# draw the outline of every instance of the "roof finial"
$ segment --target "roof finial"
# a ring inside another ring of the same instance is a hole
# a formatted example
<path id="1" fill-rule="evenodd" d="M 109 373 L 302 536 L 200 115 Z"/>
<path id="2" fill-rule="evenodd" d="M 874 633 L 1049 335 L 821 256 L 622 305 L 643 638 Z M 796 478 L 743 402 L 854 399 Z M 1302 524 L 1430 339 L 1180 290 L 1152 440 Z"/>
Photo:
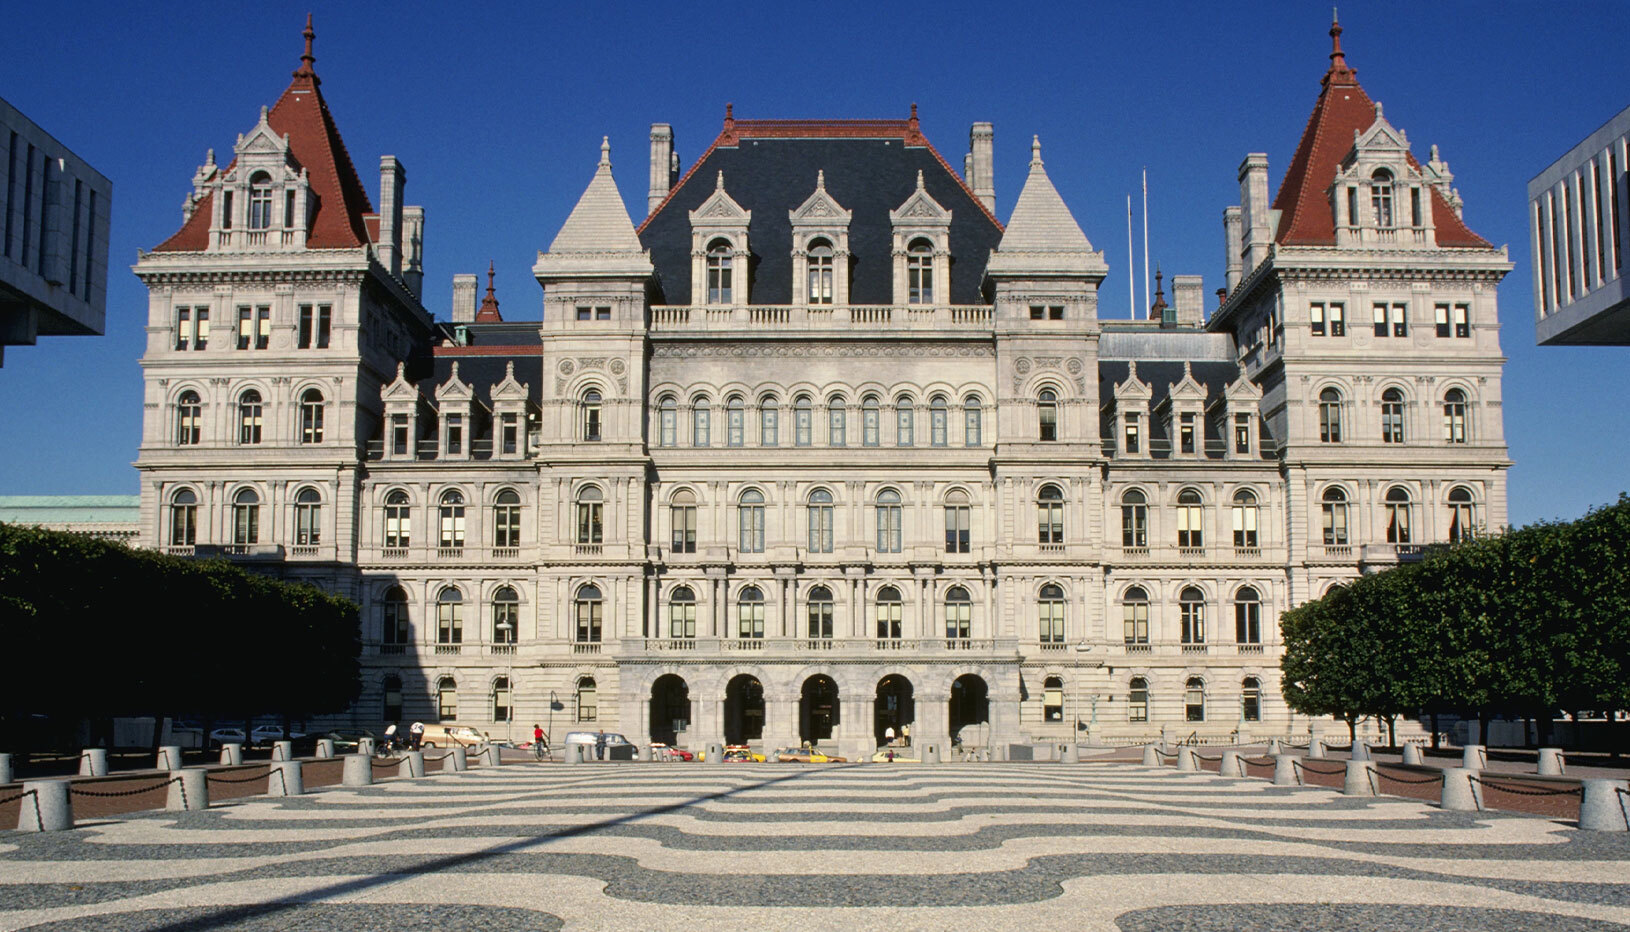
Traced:
<path id="1" fill-rule="evenodd" d="M 924 189 L 924 178 L 922 170 L 919 169 L 917 173 L 916 186 L 919 191 Z"/>
<path id="2" fill-rule="evenodd" d="M 824 169 L 818 170 L 817 185 L 818 190 L 824 190 Z M 1435 152 L 1435 146 L 1434 148 L 1434 154 Z"/>
<path id="3" fill-rule="evenodd" d="M 1032 146 L 1032 158 L 1030 164 L 1031 168 L 1043 166 L 1043 162 L 1041 156 L 1041 145 L 1039 141 L 1039 135 L 1033 135 Z"/>
<path id="4" fill-rule="evenodd" d="M 724 191 L 724 182 L 722 169 L 717 173 L 716 180 L 716 191 Z"/>
<path id="5" fill-rule="evenodd" d="M 503 322 L 499 308 L 499 303 L 495 295 L 494 281 L 495 269 L 494 263 L 489 259 L 488 283 L 485 297 L 473 320 L 478 323 L 488 323 Z"/>
<path id="6" fill-rule="evenodd" d="M 489 267 L 487 293 L 491 297 L 494 293 L 494 285 L 495 265 L 493 260 L 489 260 Z"/>
<path id="7" fill-rule="evenodd" d="M 727 103 L 724 122 L 724 125 L 727 130 L 733 127 L 734 122 L 733 111 L 733 103 Z"/>
<path id="8" fill-rule="evenodd" d="M 599 166 L 610 167 L 609 151 L 610 153 L 609 136 L 603 136 L 601 148 L 601 154 Z"/>
<path id="9" fill-rule="evenodd" d="M 913 129 L 917 128 L 919 122 L 918 113 L 918 106 L 916 102 L 913 102 L 910 106 L 910 114 L 909 121 Z"/>
<path id="10" fill-rule="evenodd" d="M 313 45 L 315 34 L 312 23 L 312 14 L 308 12 L 307 22 L 302 34 L 304 38 L 304 49 L 300 60 L 302 65 L 292 74 L 296 77 L 308 77 L 317 80 L 313 67 L 314 63 Z"/>
<path id="11" fill-rule="evenodd" d="M 1344 71 L 1348 70 L 1343 51 L 1341 47 L 1340 40 L 1343 30 L 1339 23 L 1336 8 L 1332 8 L 1332 24 L 1329 34 L 1332 39 L 1332 51 L 1330 55 L 1332 71 Z"/>

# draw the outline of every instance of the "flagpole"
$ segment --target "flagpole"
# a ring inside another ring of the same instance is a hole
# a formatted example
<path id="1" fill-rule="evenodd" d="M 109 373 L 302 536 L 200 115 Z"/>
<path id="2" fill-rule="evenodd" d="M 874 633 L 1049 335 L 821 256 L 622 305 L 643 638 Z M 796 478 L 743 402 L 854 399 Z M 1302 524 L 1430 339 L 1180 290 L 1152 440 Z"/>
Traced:
<path id="1" fill-rule="evenodd" d="M 1134 245 L 1133 218 L 1133 211 L 1130 195 L 1127 195 L 1126 201 L 1127 213 L 1128 247 L 1129 259 L 1128 263 L 1129 307 L 1129 319 L 1137 319 L 1135 270 L 1136 255 Z"/>
<path id="2" fill-rule="evenodd" d="M 1144 304 L 1146 308 L 1152 306 L 1150 296 L 1149 257 L 1148 212 L 1148 200 L 1147 169 L 1144 167 L 1142 181 L 1143 207 L 1144 257 Z"/>

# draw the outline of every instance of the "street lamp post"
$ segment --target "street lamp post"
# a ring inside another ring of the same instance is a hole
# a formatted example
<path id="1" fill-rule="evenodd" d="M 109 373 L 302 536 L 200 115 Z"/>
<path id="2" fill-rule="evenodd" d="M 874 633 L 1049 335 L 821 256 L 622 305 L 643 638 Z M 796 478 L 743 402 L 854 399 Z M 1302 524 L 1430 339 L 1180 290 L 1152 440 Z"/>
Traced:
<path id="1" fill-rule="evenodd" d="M 509 646 L 513 651 L 515 624 L 506 617 L 499 621 L 495 626 L 499 642 Z M 514 683 L 512 677 L 506 677 L 510 683 L 509 705 L 506 711 L 506 729 L 505 733 L 506 743 L 513 745 L 514 695 Z"/>

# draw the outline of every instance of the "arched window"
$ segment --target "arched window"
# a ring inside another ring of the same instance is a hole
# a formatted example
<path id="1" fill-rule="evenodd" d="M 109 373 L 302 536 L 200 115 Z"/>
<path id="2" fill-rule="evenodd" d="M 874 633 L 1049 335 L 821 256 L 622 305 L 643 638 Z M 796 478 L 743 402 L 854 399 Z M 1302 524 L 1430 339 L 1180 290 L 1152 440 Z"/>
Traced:
<path id="1" fill-rule="evenodd" d="M 594 545 L 603 543 L 603 494 L 597 486 L 587 486 L 578 493 L 576 505 L 576 543 L 580 545 Z"/>
<path id="2" fill-rule="evenodd" d="M 1189 722 L 1203 722 L 1205 718 L 1205 708 L 1204 681 L 1198 677 L 1190 677 L 1187 681 L 1185 687 L 1185 720 Z"/>
<path id="3" fill-rule="evenodd" d="M 383 720 L 392 723 L 399 722 L 402 716 L 402 681 L 397 675 L 387 675 L 382 682 L 382 691 L 383 707 L 382 712 Z"/>
<path id="4" fill-rule="evenodd" d="M 876 615 L 877 637 L 881 640 L 899 640 L 902 636 L 902 605 L 900 591 L 893 586 L 884 586 L 878 590 L 876 605 Z"/>
<path id="5" fill-rule="evenodd" d="M 808 548 L 811 553 L 825 554 L 834 552 L 833 525 L 834 519 L 833 498 L 830 492 L 824 489 L 816 489 L 810 494 L 807 507 Z"/>
<path id="6" fill-rule="evenodd" d="M 806 272 L 808 303 L 813 305 L 833 303 L 833 265 L 834 251 L 830 242 L 823 238 L 810 241 L 806 259 Z"/>
<path id="7" fill-rule="evenodd" d="M 492 615 L 493 621 L 492 642 L 496 645 L 514 645 L 517 640 L 519 624 L 519 599 L 515 589 L 505 586 L 495 591 L 492 602 Z"/>
<path id="8" fill-rule="evenodd" d="M 1322 513 L 1323 538 L 1325 546 L 1346 546 L 1349 542 L 1348 502 L 1345 492 L 1337 487 L 1330 487 L 1323 493 L 1321 505 Z"/>
<path id="9" fill-rule="evenodd" d="M 1387 542 L 1395 544 L 1407 544 L 1412 542 L 1410 523 L 1411 502 L 1408 491 L 1400 486 L 1394 486 L 1385 493 L 1385 502 L 1387 529 Z"/>
<path id="10" fill-rule="evenodd" d="M 593 677 L 583 677 L 578 681 L 576 691 L 577 721 L 582 722 L 593 722 L 598 720 L 597 686 Z"/>
<path id="11" fill-rule="evenodd" d="M 406 491 L 395 489 L 386 494 L 384 510 L 384 547 L 388 549 L 404 549 L 410 546 L 411 505 Z"/>
<path id="12" fill-rule="evenodd" d="M 272 178 L 265 172 L 255 172 L 250 179 L 250 196 L 248 225 L 250 230 L 265 230 L 271 226 L 272 200 Z"/>
<path id="13" fill-rule="evenodd" d="M 671 638 L 692 639 L 696 638 L 696 601 L 693 590 L 685 585 L 674 588 L 669 597 L 668 616 L 668 635 Z"/>
<path id="14" fill-rule="evenodd" d="M 1185 587 L 1179 595 L 1180 623 L 1180 642 L 1185 645 L 1202 645 L 1206 643 L 1205 607 L 1203 592 L 1196 587 Z"/>
<path id="15" fill-rule="evenodd" d="M 318 444 L 323 443 L 325 407 L 323 394 L 313 387 L 302 393 L 300 405 L 300 442 L 304 444 Z"/>
<path id="16" fill-rule="evenodd" d="M 1241 489 L 1234 494 L 1232 510 L 1234 547 L 1239 548 L 1257 548 L 1259 544 L 1258 525 L 1259 509 L 1256 495 L 1251 490 Z"/>
<path id="17" fill-rule="evenodd" d="M 880 407 L 878 398 L 873 395 L 869 395 L 862 399 L 862 413 L 863 445 L 870 447 L 878 446 L 880 442 Z"/>
<path id="18" fill-rule="evenodd" d="M 827 400 L 828 426 L 828 445 L 835 447 L 842 447 L 846 445 L 846 418 L 847 414 L 845 400 L 842 396 L 834 395 Z"/>
<path id="19" fill-rule="evenodd" d="M 897 397 L 895 401 L 896 433 L 896 442 L 899 447 L 912 446 L 914 442 L 914 401 L 908 396 L 902 395 Z"/>
<path id="20" fill-rule="evenodd" d="M 1340 392 L 1334 388 L 1326 388 L 1321 391 L 1319 398 L 1319 425 L 1321 443 L 1340 443 L 1342 438 L 1342 429 L 1341 416 L 1342 398 Z"/>
<path id="21" fill-rule="evenodd" d="M 1456 487 L 1448 493 L 1449 522 L 1448 538 L 1451 543 L 1457 543 L 1471 539 L 1476 533 L 1474 502 L 1471 492 L 1463 487 Z"/>
<path id="22" fill-rule="evenodd" d="M 948 445 L 948 408 L 946 400 L 943 396 L 935 395 L 930 402 L 930 436 L 931 446 L 938 447 L 944 447 Z"/>
<path id="23" fill-rule="evenodd" d="M 1064 641 L 1064 592 L 1057 584 L 1047 584 L 1039 590 L 1038 603 L 1039 640 L 1042 645 L 1062 645 Z"/>
<path id="24" fill-rule="evenodd" d="M 492 718 L 493 722 L 509 722 L 512 717 L 511 692 L 510 680 L 506 677 L 498 677 L 493 680 L 491 695 Z"/>
<path id="25" fill-rule="evenodd" d="M 437 599 L 437 645 L 457 645 L 462 643 L 463 620 L 462 616 L 463 598 L 462 593 L 458 588 L 450 586 L 441 590 Z"/>
<path id="26" fill-rule="evenodd" d="M 603 606 L 601 591 L 594 584 L 586 584 L 579 589 L 574 600 L 575 638 L 578 643 L 598 643 L 602 640 Z"/>
<path id="27" fill-rule="evenodd" d="M 795 445 L 801 447 L 807 447 L 812 445 L 813 431 L 813 404 L 811 398 L 807 395 L 798 395 L 794 401 L 795 431 Z"/>
<path id="28" fill-rule="evenodd" d="M 1388 388 L 1382 393 L 1381 416 L 1381 434 L 1384 443 L 1399 444 L 1404 443 L 1404 396 L 1398 388 Z"/>
<path id="29" fill-rule="evenodd" d="M 978 397 L 970 395 L 966 397 L 963 404 L 964 422 L 964 441 L 966 447 L 979 447 L 982 443 L 982 406 Z"/>
<path id="30" fill-rule="evenodd" d="M 727 445 L 731 447 L 743 447 L 745 440 L 745 402 L 740 396 L 731 396 L 726 402 L 727 424 Z"/>
<path id="31" fill-rule="evenodd" d="M 1256 677 L 1246 677 L 1242 682 L 1242 694 L 1241 717 L 1244 722 L 1257 722 L 1261 720 L 1261 683 Z"/>
<path id="32" fill-rule="evenodd" d="M 581 403 L 581 424 L 583 440 L 596 442 L 602 440 L 602 397 L 600 391 L 591 389 L 584 394 Z"/>
<path id="33" fill-rule="evenodd" d="M 971 600 L 967 590 L 960 586 L 953 586 L 946 592 L 945 605 L 946 637 L 953 640 L 965 640 L 971 638 Z"/>
<path id="34" fill-rule="evenodd" d="M 710 401 L 706 395 L 698 395 L 692 399 L 692 445 L 696 447 L 706 447 L 710 445 Z"/>
<path id="35" fill-rule="evenodd" d="M 670 507 L 671 531 L 671 552 L 676 553 L 695 553 L 697 545 L 697 514 L 696 497 L 690 490 L 682 489 L 674 494 Z"/>
<path id="36" fill-rule="evenodd" d="M 946 495 L 945 504 L 946 553 L 969 553 L 971 549 L 971 509 L 967 493 L 961 490 L 953 490 Z"/>
<path id="37" fill-rule="evenodd" d="M 933 246 L 927 239 L 918 238 L 912 241 L 907 248 L 907 283 L 909 304 L 932 304 L 934 300 L 933 261 Z"/>
<path id="38" fill-rule="evenodd" d="M 1056 393 L 1051 389 L 1043 389 L 1038 396 L 1037 407 L 1039 422 L 1039 440 L 1046 442 L 1058 440 L 1058 406 Z"/>
<path id="39" fill-rule="evenodd" d="M 519 494 L 511 489 L 503 489 L 495 496 L 493 511 L 494 539 L 494 548 L 518 548 L 521 543 L 521 500 Z"/>
<path id="40" fill-rule="evenodd" d="M 1062 491 L 1057 485 L 1047 484 L 1038 491 L 1037 502 L 1038 542 L 1042 544 L 1062 544 L 1064 540 L 1064 499 Z"/>
<path id="41" fill-rule="evenodd" d="M 1370 187 L 1372 206 L 1377 226 L 1383 229 L 1390 229 L 1394 227 L 1393 195 L 1393 176 L 1386 169 L 1378 169 L 1372 176 Z"/>
<path id="42" fill-rule="evenodd" d="M 437 689 L 437 707 L 438 721 L 443 722 L 457 721 L 458 701 L 456 682 L 453 677 L 444 677 L 438 680 Z"/>
<path id="43" fill-rule="evenodd" d="M 742 589 L 738 597 L 737 612 L 737 634 L 740 639 L 759 640 L 765 637 L 765 609 L 762 591 L 757 586 L 749 586 Z"/>
<path id="44" fill-rule="evenodd" d="M 1468 441 L 1466 395 L 1459 389 L 1451 389 L 1444 395 L 1443 416 L 1445 442 L 1452 444 L 1462 444 Z"/>
<path id="45" fill-rule="evenodd" d="M 439 507 L 439 547 L 443 549 L 460 550 L 464 547 L 465 531 L 465 501 L 462 493 L 456 490 L 448 490 L 441 495 Z"/>
<path id="46" fill-rule="evenodd" d="M 1123 548 L 1148 548 L 1148 539 L 1147 498 L 1143 492 L 1132 488 L 1123 494 L 1121 506 L 1122 516 Z"/>
<path id="47" fill-rule="evenodd" d="M 738 504 L 738 527 L 739 549 L 742 553 L 763 553 L 765 549 L 765 518 L 764 495 L 756 489 L 748 489 L 741 494 Z"/>
<path id="48" fill-rule="evenodd" d="M 1179 494 L 1177 501 L 1177 527 L 1178 547 L 1183 548 L 1202 548 L 1204 544 L 1203 523 L 1203 503 L 1201 494 L 1193 489 L 1184 489 Z"/>
<path id="49" fill-rule="evenodd" d="M 1044 679 L 1043 686 L 1043 701 L 1044 721 L 1050 723 L 1063 721 L 1064 711 L 1064 696 L 1063 681 L 1061 677 L 1049 676 Z"/>
<path id="50" fill-rule="evenodd" d="M 1123 611 L 1124 643 L 1128 645 L 1149 645 L 1149 600 L 1146 591 L 1140 587 L 1132 587 L 1126 590 L 1122 600 Z"/>
<path id="51" fill-rule="evenodd" d="M 262 438 L 263 418 L 263 407 L 261 395 L 256 390 L 247 390 L 240 395 L 238 400 L 239 430 L 239 443 L 246 445 L 260 444 Z"/>
<path id="52" fill-rule="evenodd" d="M 196 542 L 197 518 L 197 495 L 192 491 L 185 488 L 176 492 L 171 498 L 170 511 L 170 534 L 169 543 L 173 546 L 194 546 Z"/>
<path id="53" fill-rule="evenodd" d="M 176 400 L 176 444 L 181 445 L 198 445 L 201 441 L 201 400 L 196 392 L 189 390 L 181 393 Z"/>
<path id="54" fill-rule="evenodd" d="M 834 603 L 831 591 L 826 586 L 816 586 L 810 589 L 807 600 L 807 637 L 814 640 L 831 640 L 834 636 Z"/>
<path id="55" fill-rule="evenodd" d="M 678 412 L 676 399 L 671 395 L 665 395 L 659 400 L 658 411 L 658 444 L 662 447 L 672 447 L 677 445 L 677 424 Z"/>
<path id="56" fill-rule="evenodd" d="M 707 278 L 707 304 L 733 304 L 733 256 L 731 247 L 728 241 L 719 238 L 709 245 L 706 258 Z"/>
<path id="57" fill-rule="evenodd" d="M 899 493 L 891 489 L 886 489 L 878 493 L 875 506 L 875 517 L 877 550 L 881 553 L 900 553 L 903 549 L 903 512 Z"/>
<path id="58" fill-rule="evenodd" d="M 768 447 L 777 446 L 779 442 L 778 425 L 778 401 L 773 395 L 764 395 L 759 401 L 760 423 L 760 445 Z"/>
<path id="59" fill-rule="evenodd" d="M 316 489 L 308 487 L 297 492 L 295 499 L 295 545 L 300 546 L 315 546 L 320 543 L 321 531 L 321 496 Z"/>
<path id="60" fill-rule="evenodd" d="M 1244 586 L 1236 591 L 1234 599 L 1234 610 L 1236 626 L 1236 643 L 1243 645 L 1261 645 L 1261 604 L 1259 594 L 1254 587 Z"/>
<path id="61" fill-rule="evenodd" d="M 384 592 L 381 603 L 381 642 L 386 645 L 406 645 L 409 641 L 409 618 L 407 593 L 400 587 L 391 587 Z"/>
<path id="62" fill-rule="evenodd" d="M 1128 720 L 1132 722 L 1146 722 L 1148 718 L 1148 684 L 1146 679 L 1142 677 L 1134 677 L 1129 681 L 1128 702 Z"/>
<path id="63" fill-rule="evenodd" d="M 239 546 L 252 545 L 258 543 L 260 500 L 258 495 L 254 490 L 245 488 L 236 493 L 233 500 L 233 544 Z"/>

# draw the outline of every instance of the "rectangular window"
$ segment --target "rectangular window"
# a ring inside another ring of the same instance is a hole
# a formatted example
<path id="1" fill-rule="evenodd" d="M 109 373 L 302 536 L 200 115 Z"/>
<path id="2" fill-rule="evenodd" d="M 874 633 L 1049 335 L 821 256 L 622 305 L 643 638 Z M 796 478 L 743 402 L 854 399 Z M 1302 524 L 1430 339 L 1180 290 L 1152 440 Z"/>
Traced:
<path id="1" fill-rule="evenodd" d="M 696 553 L 696 533 L 697 511 L 695 506 L 675 505 L 671 510 L 672 525 L 671 544 L 671 551 L 675 553 Z"/>
<path id="2" fill-rule="evenodd" d="M 595 307 L 595 320 L 610 320 L 611 316 L 611 308 L 608 306 Z"/>
<path id="3" fill-rule="evenodd" d="M 210 309 L 206 307 L 194 307 L 196 338 L 193 345 L 194 351 L 203 350 L 207 347 L 210 328 Z"/>
<path id="4" fill-rule="evenodd" d="M 1341 337 L 1345 335 L 1344 305 L 1340 303 L 1331 303 L 1329 307 L 1330 336 L 1335 337 Z"/>
<path id="5" fill-rule="evenodd" d="M 1029 311 L 1031 320 L 1040 320 L 1044 319 L 1045 311 L 1045 306 L 1030 306 Z"/>
<path id="6" fill-rule="evenodd" d="M 409 453 L 409 432 L 407 415 L 395 413 L 392 417 L 392 449 L 393 455 L 403 456 Z"/>
<path id="7" fill-rule="evenodd" d="M 945 509 L 946 539 L 946 553 L 967 553 L 971 552 L 970 531 L 971 512 L 968 505 L 948 505 Z"/>
<path id="8" fill-rule="evenodd" d="M 1322 303 L 1315 303 L 1310 306 L 1310 336 L 1324 336 L 1326 332 L 1325 309 Z"/>
<path id="9" fill-rule="evenodd" d="M 459 414 L 447 414 L 446 419 L 447 445 L 446 453 L 450 455 L 457 455 L 462 453 L 463 428 L 463 416 Z"/>
<path id="10" fill-rule="evenodd" d="M 284 226 L 287 230 L 295 228 L 296 211 L 296 191 L 292 188 L 287 190 L 285 195 Z"/>
<path id="11" fill-rule="evenodd" d="M 1125 439 L 1124 446 L 1124 451 L 1129 454 L 1139 453 L 1141 449 L 1141 431 L 1140 418 L 1137 413 L 1128 413 L 1125 415 L 1124 434 Z"/>
<path id="12" fill-rule="evenodd" d="M 1435 335 L 1439 338 L 1451 338 L 1451 331 L 1449 309 L 1448 304 L 1436 304 L 1434 308 L 1435 322 Z"/>
<path id="13" fill-rule="evenodd" d="M 1180 418 L 1179 432 L 1180 444 L 1180 451 L 1185 454 L 1192 454 L 1196 452 L 1195 424 L 1195 416 L 1191 414 L 1182 414 Z"/>
<path id="14" fill-rule="evenodd" d="M 259 306 L 256 311 L 257 328 L 255 346 L 256 350 L 263 350 L 268 348 L 271 333 L 270 308 L 266 306 Z"/>
<path id="15" fill-rule="evenodd" d="M 879 445 L 880 425 L 880 413 L 878 408 L 873 404 L 863 408 L 863 446 L 874 447 Z"/>
<path id="16" fill-rule="evenodd" d="M 70 294 L 78 294 L 78 278 L 80 242 L 81 233 L 80 218 L 83 199 L 83 182 L 75 178 L 70 250 L 68 263 L 70 267 L 69 283 L 68 288 Z"/>
<path id="17" fill-rule="evenodd" d="M 1423 217 L 1422 213 L 1421 192 L 1420 188 L 1416 187 L 1411 187 L 1411 208 L 1412 226 L 1418 228 L 1422 226 L 1422 221 Z"/>
<path id="18" fill-rule="evenodd" d="M 1464 304 L 1458 304 L 1453 307 L 1453 317 L 1454 335 L 1458 338 L 1470 338 L 1469 321 L 1469 306 Z"/>
<path id="19" fill-rule="evenodd" d="M 1383 338 L 1388 336 L 1387 305 L 1383 304 L 1374 304 L 1373 309 L 1373 331 L 1375 337 Z"/>
<path id="20" fill-rule="evenodd" d="M 778 445 L 778 408 L 771 406 L 761 408 L 761 437 L 760 442 L 762 446 L 772 447 Z"/>
<path id="21" fill-rule="evenodd" d="M 12 257 L 14 237 L 12 205 L 16 204 L 16 184 L 18 173 L 19 136 L 14 130 L 10 135 L 8 163 L 4 233 L 4 254 Z"/>
<path id="22" fill-rule="evenodd" d="M 795 409 L 795 446 L 807 447 L 812 445 L 813 420 L 813 410 L 804 403 Z"/>
<path id="23" fill-rule="evenodd" d="M 761 505 L 741 505 L 739 509 L 739 549 L 746 553 L 763 553 L 765 548 L 765 508 Z"/>
<path id="24" fill-rule="evenodd" d="M 253 309 L 247 306 L 239 306 L 238 311 L 238 333 L 237 350 L 248 350 L 252 343 L 254 330 Z"/>
<path id="25" fill-rule="evenodd" d="M 829 426 L 828 441 L 830 446 L 839 447 L 845 446 L 846 438 L 846 409 L 842 407 L 831 407 L 828 413 Z"/>
<path id="26" fill-rule="evenodd" d="M 1048 315 L 1050 320 L 1060 320 L 1064 319 L 1064 306 L 1048 306 Z"/>
<path id="27" fill-rule="evenodd" d="M 1613 247 L 1614 263 L 1615 269 L 1623 269 L 1621 242 L 1619 153 L 1625 149 L 1625 144 L 1622 140 L 1609 150 L 1610 215 Z"/>
<path id="28" fill-rule="evenodd" d="M 710 409 L 704 404 L 698 404 L 693 410 L 692 414 L 693 428 L 693 446 L 700 447 L 706 447 L 710 445 Z"/>
<path id="29" fill-rule="evenodd" d="M 1349 226 L 1357 226 L 1358 222 L 1358 204 L 1357 191 L 1356 187 L 1350 186 L 1347 189 L 1347 222 Z"/>
<path id="30" fill-rule="evenodd" d="M 834 522 L 834 508 L 828 504 L 811 504 L 807 510 L 808 534 L 808 550 L 813 553 L 832 553 L 834 546 L 833 526 Z"/>
<path id="31" fill-rule="evenodd" d="M 587 321 L 592 319 L 592 308 L 585 306 L 579 306 L 575 308 L 577 321 Z"/>
<path id="32" fill-rule="evenodd" d="M 897 433 L 896 437 L 898 446 L 912 446 L 914 441 L 913 436 L 914 411 L 908 402 L 896 405 L 897 425 Z"/>
<path id="33" fill-rule="evenodd" d="M 222 216 L 221 229 L 230 231 L 233 227 L 234 201 L 234 192 L 230 190 L 225 190 L 222 205 Z"/>
<path id="34" fill-rule="evenodd" d="M 677 443 L 677 425 L 678 411 L 671 401 L 664 401 L 658 413 L 658 445 L 664 447 L 674 447 Z"/>
<path id="35" fill-rule="evenodd" d="M 189 348 L 192 334 L 192 325 L 190 308 L 185 307 L 179 307 L 175 310 L 177 315 L 175 350 L 184 351 Z"/>
<path id="36" fill-rule="evenodd" d="M 23 168 L 24 186 L 21 250 L 18 256 L 19 264 L 28 267 L 29 252 L 33 225 L 33 204 L 35 149 L 30 143 L 26 148 L 26 154 Z"/>
<path id="37" fill-rule="evenodd" d="M 514 454 L 518 452 L 518 416 L 513 413 L 502 414 L 501 449 L 502 454 Z"/>
<path id="38" fill-rule="evenodd" d="M 1249 454 L 1251 449 L 1250 424 L 1250 414 L 1241 413 L 1234 416 L 1234 435 L 1235 453 L 1240 454 Z"/>
<path id="39" fill-rule="evenodd" d="M 903 546 L 902 523 L 902 508 L 897 505 L 879 505 L 876 510 L 877 551 L 885 553 L 901 553 Z"/>
<path id="40" fill-rule="evenodd" d="M 321 349 L 329 348 L 330 338 L 332 313 L 330 305 L 320 305 L 318 308 L 317 321 L 316 348 Z"/>
<path id="41" fill-rule="evenodd" d="M 731 447 L 740 447 L 744 445 L 745 417 L 745 411 L 738 403 L 727 409 L 727 445 Z"/>
<path id="42" fill-rule="evenodd" d="M 1407 306 L 1402 304 L 1393 304 L 1390 313 L 1392 332 L 1392 336 L 1401 338 L 1408 336 L 1407 317 Z"/>
<path id="43" fill-rule="evenodd" d="M 300 305 L 298 311 L 297 348 L 308 349 L 312 346 L 314 331 L 314 308 L 310 305 Z"/>
<path id="44" fill-rule="evenodd" d="M 931 425 L 931 445 L 937 447 L 946 447 L 948 442 L 948 411 L 944 406 L 936 405 L 930 411 Z"/>

